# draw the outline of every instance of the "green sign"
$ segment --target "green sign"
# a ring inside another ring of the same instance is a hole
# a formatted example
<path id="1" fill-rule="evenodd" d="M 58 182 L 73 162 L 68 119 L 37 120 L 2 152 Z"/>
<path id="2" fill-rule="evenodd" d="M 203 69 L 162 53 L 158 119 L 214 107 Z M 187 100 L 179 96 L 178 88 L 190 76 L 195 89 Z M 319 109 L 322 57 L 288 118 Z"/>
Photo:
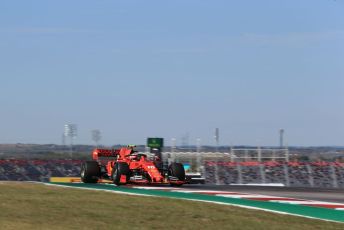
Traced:
<path id="1" fill-rule="evenodd" d="M 147 146 L 151 148 L 162 148 L 163 146 L 163 138 L 147 138 Z"/>

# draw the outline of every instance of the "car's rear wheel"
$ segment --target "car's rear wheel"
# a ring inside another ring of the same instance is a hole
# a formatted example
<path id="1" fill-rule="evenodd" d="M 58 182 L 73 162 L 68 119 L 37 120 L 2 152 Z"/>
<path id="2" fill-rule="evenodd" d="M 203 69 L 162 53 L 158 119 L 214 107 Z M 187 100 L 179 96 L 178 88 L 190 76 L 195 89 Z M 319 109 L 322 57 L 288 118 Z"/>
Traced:
<path id="1" fill-rule="evenodd" d="M 117 162 L 114 167 L 112 171 L 112 175 L 113 183 L 117 185 L 126 184 L 128 182 L 130 173 L 129 165 L 127 163 L 123 162 Z M 126 180 L 125 182 L 121 182 L 121 177 L 124 176 L 125 176 Z"/>
<path id="2" fill-rule="evenodd" d="M 100 176 L 100 168 L 98 162 L 94 161 L 85 161 L 81 166 L 81 181 L 85 183 L 97 183 L 98 180 Z"/>
<path id="3" fill-rule="evenodd" d="M 180 181 L 185 181 L 185 170 L 182 164 L 174 162 L 170 164 L 169 169 L 169 176 L 170 176 L 179 180 Z M 182 184 L 171 183 L 171 185 L 180 185 Z"/>

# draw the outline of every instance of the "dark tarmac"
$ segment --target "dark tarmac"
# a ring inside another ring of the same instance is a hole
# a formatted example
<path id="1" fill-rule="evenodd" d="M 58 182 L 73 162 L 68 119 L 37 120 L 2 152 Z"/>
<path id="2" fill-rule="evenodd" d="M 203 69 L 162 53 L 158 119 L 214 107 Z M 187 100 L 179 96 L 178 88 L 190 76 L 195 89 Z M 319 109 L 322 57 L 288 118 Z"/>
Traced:
<path id="1" fill-rule="evenodd" d="M 308 200 L 312 200 L 330 202 L 344 203 L 344 189 L 318 188 L 305 188 L 283 187 L 261 186 L 254 186 L 232 185 L 196 185 L 188 184 L 190 185 L 185 185 L 181 188 L 187 189 L 204 190 L 212 190 L 229 191 L 247 193 L 252 194 L 256 194 L 276 196 L 295 198 Z"/>

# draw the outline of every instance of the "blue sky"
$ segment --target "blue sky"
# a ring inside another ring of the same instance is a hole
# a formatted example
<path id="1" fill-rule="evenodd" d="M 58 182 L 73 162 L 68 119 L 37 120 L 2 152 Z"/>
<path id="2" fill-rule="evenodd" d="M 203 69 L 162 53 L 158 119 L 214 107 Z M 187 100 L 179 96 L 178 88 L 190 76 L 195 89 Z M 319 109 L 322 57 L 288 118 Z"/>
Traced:
<path id="1" fill-rule="evenodd" d="M 1 109 L 0 130 L 0 143 L 61 143 L 64 123 L 74 123 L 78 124 L 78 137 L 75 143 L 92 144 L 90 129 L 101 129 L 103 144 L 130 143 L 143 144 L 148 136 L 164 137 L 168 146 L 172 137 L 177 139 L 178 145 L 183 136 L 189 135 L 189 144 L 196 144 L 196 138 L 201 138 L 203 144 L 214 144 L 214 128 L 220 128 L 220 144 L 278 145 L 278 130 L 284 127 L 286 140 L 289 145 L 344 145 L 344 1 L 316 0 L 292 1 L 194 1 L 37 1 L 11 1 L 0 1 L 0 103 Z"/>

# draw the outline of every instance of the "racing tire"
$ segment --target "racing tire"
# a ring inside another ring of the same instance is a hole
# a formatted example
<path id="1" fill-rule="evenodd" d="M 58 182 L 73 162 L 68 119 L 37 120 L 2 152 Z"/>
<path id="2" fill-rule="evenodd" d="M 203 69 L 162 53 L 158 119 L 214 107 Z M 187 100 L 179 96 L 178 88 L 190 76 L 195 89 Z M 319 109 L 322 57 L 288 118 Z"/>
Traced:
<path id="1" fill-rule="evenodd" d="M 98 180 L 100 176 L 100 168 L 98 162 L 94 161 L 85 161 L 81 166 L 81 181 L 85 183 L 97 183 Z"/>
<path id="2" fill-rule="evenodd" d="M 183 164 L 174 162 L 170 164 L 169 169 L 169 174 L 170 176 L 178 178 L 179 181 L 185 181 L 185 170 L 183 166 Z"/>
<path id="3" fill-rule="evenodd" d="M 113 183 L 117 185 L 127 184 L 126 183 L 127 183 L 129 179 L 130 173 L 129 165 L 127 163 L 123 162 L 117 162 L 114 167 L 112 171 L 112 175 Z M 125 175 L 126 177 L 126 182 L 124 183 L 121 183 L 120 180 L 122 175 Z"/>

